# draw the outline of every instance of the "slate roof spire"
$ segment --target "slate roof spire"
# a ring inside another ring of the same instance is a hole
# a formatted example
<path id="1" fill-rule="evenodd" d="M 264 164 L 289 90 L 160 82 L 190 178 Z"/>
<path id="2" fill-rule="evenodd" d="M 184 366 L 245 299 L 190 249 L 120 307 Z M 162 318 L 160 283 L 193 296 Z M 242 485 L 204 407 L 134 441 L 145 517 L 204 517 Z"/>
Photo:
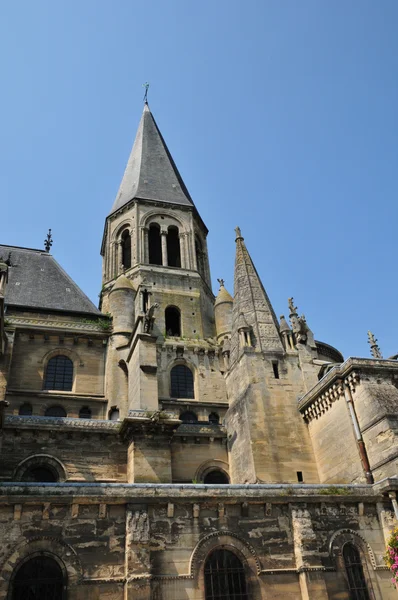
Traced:
<path id="1" fill-rule="evenodd" d="M 110 214 L 116 211 L 135 198 L 187 206 L 193 206 L 193 202 L 178 170 L 146 101 L 133 146 L 120 187 Z"/>
<path id="2" fill-rule="evenodd" d="M 234 281 L 234 298 L 232 320 L 232 336 L 230 365 L 239 357 L 239 329 L 243 314 L 247 325 L 252 329 L 255 351 L 284 351 L 279 330 L 279 325 L 275 313 L 244 242 L 240 229 L 236 227 L 236 251 Z"/>

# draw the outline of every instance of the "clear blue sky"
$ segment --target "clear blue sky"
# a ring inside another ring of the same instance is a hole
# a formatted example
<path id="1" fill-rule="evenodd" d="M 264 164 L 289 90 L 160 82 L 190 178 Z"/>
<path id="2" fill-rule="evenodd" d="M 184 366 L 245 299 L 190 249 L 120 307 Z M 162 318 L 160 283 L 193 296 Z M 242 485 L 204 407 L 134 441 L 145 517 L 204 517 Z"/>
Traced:
<path id="1" fill-rule="evenodd" d="M 99 253 L 104 220 L 111 207 L 122 176 L 142 110 L 143 82 L 150 81 L 149 104 L 194 200 L 209 229 L 210 260 L 215 292 L 218 277 L 224 277 L 229 290 L 233 292 L 234 228 L 238 223 L 278 315 L 287 312 L 287 296 L 293 296 L 300 312 L 304 312 L 316 338 L 335 345 L 346 355 L 368 355 L 367 330 L 374 330 L 385 356 L 397 352 L 397 241 L 398 0 L 210 0 L 162 0 L 139 2 L 132 0 L 17 0 L 0 3 L 1 108 L 0 175 L 1 212 L 0 243 L 41 248 L 48 226 L 54 230 L 54 256 L 96 304 L 101 284 L 101 262 Z"/>

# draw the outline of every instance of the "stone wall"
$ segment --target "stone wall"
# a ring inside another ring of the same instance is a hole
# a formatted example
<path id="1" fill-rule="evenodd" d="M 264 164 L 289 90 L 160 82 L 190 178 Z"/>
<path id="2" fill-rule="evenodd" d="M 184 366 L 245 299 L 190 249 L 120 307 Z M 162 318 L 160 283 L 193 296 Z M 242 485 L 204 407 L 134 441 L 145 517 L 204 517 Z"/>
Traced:
<path id="1" fill-rule="evenodd" d="M 390 576 L 383 564 L 384 538 L 378 515 L 381 509 L 390 508 L 388 501 L 373 493 L 371 485 L 360 488 L 321 488 L 257 486 L 234 488 L 195 486 L 132 486 L 110 489 L 99 496 L 98 490 L 81 487 L 73 491 L 66 485 L 50 489 L 45 486 L 30 487 L 28 497 L 21 499 L 21 489 L 14 485 L 0 491 L 0 599 L 5 599 L 10 579 L 19 562 L 34 552 L 45 551 L 62 562 L 68 575 L 68 600 L 108 598 L 112 600 L 204 600 L 204 567 L 207 556 L 216 548 L 224 548 L 236 554 L 242 562 L 251 600 L 277 599 L 348 600 L 347 578 L 342 558 L 344 543 L 353 542 L 359 550 L 366 580 L 374 600 L 393 600 L 397 594 L 390 584 Z"/>

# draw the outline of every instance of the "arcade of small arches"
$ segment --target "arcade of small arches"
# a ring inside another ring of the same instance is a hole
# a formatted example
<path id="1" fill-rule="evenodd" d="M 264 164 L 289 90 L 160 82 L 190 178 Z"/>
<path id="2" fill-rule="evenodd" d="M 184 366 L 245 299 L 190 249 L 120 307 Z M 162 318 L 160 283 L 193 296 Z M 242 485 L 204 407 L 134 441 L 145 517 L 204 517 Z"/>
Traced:
<path id="1" fill-rule="evenodd" d="M 205 244 L 198 232 L 192 235 L 185 230 L 181 222 L 169 215 L 156 215 L 148 218 L 141 227 L 140 252 L 142 263 L 168 267 L 198 270 L 202 276 L 208 279 L 207 256 L 205 249 Z M 125 223 L 118 230 L 115 236 L 107 262 L 107 270 L 111 277 L 118 274 L 132 267 L 133 230 L 129 224 Z"/>

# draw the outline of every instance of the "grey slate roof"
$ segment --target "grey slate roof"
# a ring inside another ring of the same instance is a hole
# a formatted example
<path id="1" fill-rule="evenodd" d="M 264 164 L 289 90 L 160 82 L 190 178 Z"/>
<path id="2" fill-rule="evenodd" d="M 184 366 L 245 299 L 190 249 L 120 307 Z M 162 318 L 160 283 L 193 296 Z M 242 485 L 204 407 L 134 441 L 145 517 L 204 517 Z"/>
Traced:
<path id="1" fill-rule="evenodd" d="M 6 260 L 11 252 L 8 282 L 6 287 L 5 300 L 6 305 L 21 307 L 93 314 L 99 316 L 101 313 L 70 277 L 66 273 L 52 256 L 44 251 L 11 246 L 0 245 L 0 257 Z"/>
<path id="2" fill-rule="evenodd" d="M 110 214 L 119 209 L 134 198 L 144 199 L 188 206 L 193 206 L 193 202 L 163 138 L 151 112 L 145 103 L 143 114 L 138 129 L 135 140 L 118 193 Z"/>

